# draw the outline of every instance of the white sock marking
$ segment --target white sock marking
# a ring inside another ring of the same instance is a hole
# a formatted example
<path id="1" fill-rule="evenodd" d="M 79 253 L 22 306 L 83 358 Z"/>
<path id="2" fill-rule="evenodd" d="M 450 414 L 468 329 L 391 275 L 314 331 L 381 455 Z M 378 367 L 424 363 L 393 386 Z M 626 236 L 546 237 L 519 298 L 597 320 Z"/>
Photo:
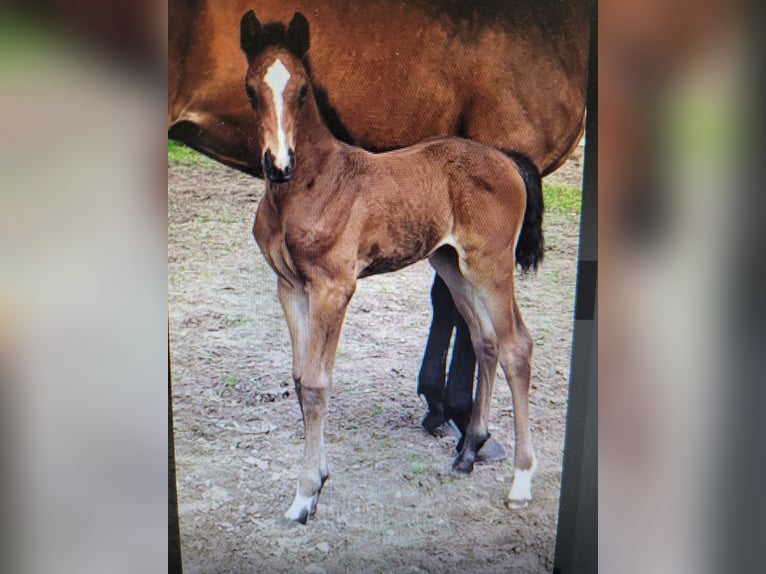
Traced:
<path id="1" fill-rule="evenodd" d="M 296 495 L 290 507 L 284 515 L 286 519 L 297 521 L 305 511 L 310 514 L 316 501 L 316 495 L 312 496 L 304 496 L 300 494 L 300 485 L 298 484 L 296 491 Z"/>
<path id="2" fill-rule="evenodd" d="M 274 165 L 279 169 L 284 169 L 289 163 L 289 155 L 283 123 L 283 115 L 284 107 L 283 94 L 291 76 L 289 72 L 279 58 L 269 68 L 263 79 L 271 90 L 275 107 L 278 125 L 278 145 L 275 157 Z"/>
<path id="3" fill-rule="evenodd" d="M 526 470 L 515 469 L 513 483 L 508 498 L 508 503 L 511 508 L 520 508 L 526 505 L 526 502 L 532 499 L 531 490 L 531 484 L 532 478 L 537 468 L 537 461 L 535 457 L 531 468 Z"/>

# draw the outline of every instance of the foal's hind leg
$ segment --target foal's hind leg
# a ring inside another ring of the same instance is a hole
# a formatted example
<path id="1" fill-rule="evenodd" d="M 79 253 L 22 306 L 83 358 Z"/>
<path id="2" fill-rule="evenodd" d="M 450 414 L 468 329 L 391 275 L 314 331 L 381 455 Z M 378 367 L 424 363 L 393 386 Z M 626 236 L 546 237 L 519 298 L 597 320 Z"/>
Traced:
<path id="1" fill-rule="evenodd" d="M 510 329 L 499 336 L 499 360 L 506 376 L 512 395 L 514 410 L 515 437 L 514 478 L 506 504 L 513 509 L 525 507 L 532 497 L 531 492 L 531 479 L 537 467 L 537 462 L 532 445 L 531 438 L 529 412 L 529 392 L 533 341 L 522 319 L 516 301 L 512 300 Z"/>
<path id="2" fill-rule="evenodd" d="M 497 349 L 496 338 L 492 324 L 474 288 L 463 276 L 459 268 L 455 251 L 450 248 L 443 248 L 432 255 L 430 259 L 431 263 L 448 286 L 456 304 L 467 324 L 471 334 L 471 338 L 479 367 L 476 396 L 473 404 L 471 416 L 465 431 L 462 448 L 453 465 L 454 469 L 461 472 L 471 472 L 477 454 L 489 437 L 488 420 L 497 363 Z"/>

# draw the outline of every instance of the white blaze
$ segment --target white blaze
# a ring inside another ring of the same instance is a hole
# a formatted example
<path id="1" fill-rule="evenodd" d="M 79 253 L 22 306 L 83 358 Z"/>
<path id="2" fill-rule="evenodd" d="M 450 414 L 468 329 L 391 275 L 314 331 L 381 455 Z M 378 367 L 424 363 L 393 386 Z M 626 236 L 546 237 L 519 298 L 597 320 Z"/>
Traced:
<path id="1" fill-rule="evenodd" d="M 278 141 L 274 164 L 280 170 L 284 169 L 289 163 L 289 157 L 285 131 L 284 132 L 283 117 L 284 105 L 283 94 L 291 76 L 289 72 L 279 58 L 269 68 L 264 78 L 265 83 L 268 85 L 272 93 L 278 124 L 278 131 L 277 135 Z"/>

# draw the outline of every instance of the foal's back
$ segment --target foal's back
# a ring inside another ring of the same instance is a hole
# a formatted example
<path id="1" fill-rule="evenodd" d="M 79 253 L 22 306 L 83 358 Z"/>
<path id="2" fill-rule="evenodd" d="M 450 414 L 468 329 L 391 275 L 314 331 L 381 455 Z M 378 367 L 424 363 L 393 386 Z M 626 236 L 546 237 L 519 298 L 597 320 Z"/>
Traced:
<path id="1" fill-rule="evenodd" d="M 430 139 L 408 148 L 380 154 L 371 154 L 354 147 L 346 150 L 353 175 L 345 184 L 344 192 L 354 196 L 354 210 L 359 216 L 351 220 L 358 220 L 359 253 L 362 259 L 372 261 L 362 276 L 393 270 L 427 257 L 440 246 L 448 244 L 456 247 L 460 254 L 474 253 L 478 257 L 489 249 L 496 253 L 510 245 L 507 264 L 514 267 L 513 247 L 522 224 L 526 203 L 526 188 L 514 161 L 496 149 L 465 139 L 451 137 Z"/>

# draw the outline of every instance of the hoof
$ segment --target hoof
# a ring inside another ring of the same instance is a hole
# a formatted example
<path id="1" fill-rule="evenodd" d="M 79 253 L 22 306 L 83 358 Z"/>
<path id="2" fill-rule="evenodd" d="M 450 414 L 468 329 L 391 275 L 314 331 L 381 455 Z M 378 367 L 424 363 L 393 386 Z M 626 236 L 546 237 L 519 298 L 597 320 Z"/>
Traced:
<path id="1" fill-rule="evenodd" d="M 515 500 L 507 499 L 505 503 L 507 508 L 511 510 L 519 510 L 524 508 L 528 506 L 529 500 L 524 499 L 520 500 Z"/>
<path id="2" fill-rule="evenodd" d="M 504 446 L 499 442 L 493 438 L 490 437 L 484 444 L 478 452 L 476 456 L 476 462 L 498 462 L 506 459 L 508 455 Z"/>
<path id="3" fill-rule="evenodd" d="M 289 529 L 296 528 L 300 525 L 306 525 L 308 521 L 308 513 L 306 512 L 294 518 L 293 518 L 286 513 L 284 514 L 282 519 L 284 528 Z"/>
<path id="4" fill-rule="evenodd" d="M 432 433 L 446 422 L 446 419 L 442 411 L 435 411 L 429 410 L 426 414 L 422 420 L 421 424 L 427 432 Z"/>
<path id="5" fill-rule="evenodd" d="M 472 472 L 473 468 L 473 460 L 459 455 L 454 461 L 452 466 L 452 470 L 458 473 L 464 474 L 468 474 Z"/>
<path id="6" fill-rule="evenodd" d="M 315 495 L 308 497 L 297 494 L 289 509 L 285 512 L 284 517 L 286 520 L 305 525 L 307 523 L 309 516 L 313 516 L 316 512 L 318 495 Z"/>

